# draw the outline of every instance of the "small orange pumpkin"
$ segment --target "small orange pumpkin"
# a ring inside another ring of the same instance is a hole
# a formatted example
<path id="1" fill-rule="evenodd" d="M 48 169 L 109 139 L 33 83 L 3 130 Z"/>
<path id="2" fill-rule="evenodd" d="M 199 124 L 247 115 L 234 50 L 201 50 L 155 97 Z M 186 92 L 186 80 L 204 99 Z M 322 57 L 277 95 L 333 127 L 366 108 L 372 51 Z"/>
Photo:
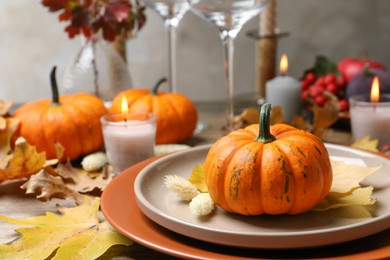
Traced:
<path id="1" fill-rule="evenodd" d="M 122 97 L 125 96 L 127 100 L 129 111 L 141 111 L 154 113 L 156 116 L 156 143 L 160 144 L 177 143 L 190 138 L 194 131 L 197 123 L 197 111 L 195 106 L 191 100 L 182 94 L 176 93 L 165 93 L 158 90 L 159 86 L 167 79 L 161 79 L 152 90 L 146 89 L 129 89 L 120 93 L 114 98 L 110 109 L 110 113 L 121 113 L 121 107 Z"/>
<path id="2" fill-rule="evenodd" d="M 54 144 L 59 142 L 64 148 L 64 159 L 68 158 L 72 160 L 77 158 L 82 155 L 88 154 L 97 150 L 103 146 L 103 140 L 100 117 L 108 112 L 100 99 L 90 94 L 84 93 L 63 96 L 59 97 L 57 85 L 55 78 L 56 67 L 51 71 L 52 100 L 44 99 L 24 104 L 15 111 L 13 117 L 18 118 L 21 122 L 18 130 L 16 131 L 15 138 L 21 136 L 25 138 L 28 143 L 37 147 L 38 151 L 45 152 L 48 159 L 56 158 L 56 152 Z"/>
<path id="3" fill-rule="evenodd" d="M 218 140 L 211 148 L 207 155 L 205 162 L 205 179 L 210 195 L 214 202 L 226 210 L 244 215 L 277 214 L 299 214 L 309 210 L 321 202 L 329 192 L 332 181 L 332 171 L 328 153 L 322 141 L 314 135 L 285 124 L 276 124 L 271 127 L 269 123 L 271 104 L 264 104 L 261 109 L 259 125 L 255 124 L 232 132 Z"/>

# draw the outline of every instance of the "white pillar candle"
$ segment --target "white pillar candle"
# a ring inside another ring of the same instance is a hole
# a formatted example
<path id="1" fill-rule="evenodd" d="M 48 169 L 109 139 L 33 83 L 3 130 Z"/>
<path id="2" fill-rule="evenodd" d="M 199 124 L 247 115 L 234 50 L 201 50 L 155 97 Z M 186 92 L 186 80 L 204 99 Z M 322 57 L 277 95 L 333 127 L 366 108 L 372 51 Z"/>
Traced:
<path id="1" fill-rule="evenodd" d="M 267 102 L 274 106 L 280 106 L 284 112 L 285 122 L 289 123 L 292 121 L 293 117 L 300 114 L 301 105 L 300 96 L 301 90 L 301 86 L 300 82 L 296 79 L 292 77 L 286 75 L 288 68 L 288 63 L 287 56 L 283 55 L 281 59 L 280 65 L 280 69 L 281 75 L 271 80 L 267 81 L 266 86 L 266 98 Z"/>
<path id="2" fill-rule="evenodd" d="M 154 151 L 156 131 L 156 119 L 154 115 L 150 113 L 134 112 L 123 114 L 108 114 L 102 117 L 102 127 L 106 152 L 109 163 L 112 165 L 115 173 L 119 173 L 131 166 L 146 159 L 154 156 Z"/>
<path id="3" fill-rule="evenodd" d="M 351 126 L 353 138 L 354 140 L 359 139 L 368 135 L 372 138 L 377 139 L 379 146 L 386 144 L 390 144 L 390 95 L 379 95 L 379 81 L 377 78 L 373 80 L 371 96 L 363 95 L 354 96 L 350 98 L 350 106 Z"/>

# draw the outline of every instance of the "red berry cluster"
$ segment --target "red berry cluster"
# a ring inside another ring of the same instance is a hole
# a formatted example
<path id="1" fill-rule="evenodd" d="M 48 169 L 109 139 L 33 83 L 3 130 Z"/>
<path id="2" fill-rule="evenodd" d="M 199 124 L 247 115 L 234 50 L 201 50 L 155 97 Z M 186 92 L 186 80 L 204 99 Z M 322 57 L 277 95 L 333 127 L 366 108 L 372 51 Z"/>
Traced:
<path id="1" fill-rule="evenodd" d="M 346 85 L 346 80 L 342 77 L 337 77 L 334 73 L 329 73 L 323 76 L 317 77 L 314 72 L 307 72 L 301 82 L 302 89 L 301 96 L 302 101 L 307 102 L 313 103 L 321 107 L 325 105 L 328 99 L 325 93 L 330 93 L 337 97 L 339 101 L 340 111 L 347 111 L 349 108 L 348 102 L 344 96 L 344 92 Z"/>

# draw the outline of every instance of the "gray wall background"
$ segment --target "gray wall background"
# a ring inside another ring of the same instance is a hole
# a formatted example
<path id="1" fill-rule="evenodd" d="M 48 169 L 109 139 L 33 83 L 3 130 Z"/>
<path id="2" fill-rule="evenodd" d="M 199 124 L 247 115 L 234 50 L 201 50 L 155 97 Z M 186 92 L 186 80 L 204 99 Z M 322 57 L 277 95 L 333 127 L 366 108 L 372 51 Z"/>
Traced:
<path id="1" fill-rule="evenodd" d="M 335 61 L 347 56 L 359 56 L 367 52 L 369 58 L 379 60 L 390 69 L 390 0 L 278 0 L 277 5 L 277 26 L 283 30 L 290 32 L 290 36 L 279 41 L 278 48 L 278 59 L 282 52 L 289 56 L 289 74 L 298 78 L 305 69 L 313 65 L 316 55 L 322 54 Z M 80 47 L 80 39 L 69 40 L 63 31 L 64 23 L 57 22 L 57 14 L 50 13 L 36 0 L 2 0 L 0 11 L 0 99 L 22 102 L 50 97 L 48 75 L 53 65 L 58 65 L 58 76 L 61 77 L 67 64 Z M 188 11 L 178 28 L 178 90 L 196 101 L 225 100 L 224 78 L 221 41 L 215 28 Z M 128 65 L 135 87 L 149 87 L 167 73 L 167 37 L 160 16 L 148 9 L 147 14 L 148 21 L 142 31 L 127 43 L 127 51 Z M 236 42 L 235 82 L 237 95 L 255 92 L 255 41 L 245 36 L 248 30 L 257 29 L 259 19 L 255 18 L 245 25 Z"/>

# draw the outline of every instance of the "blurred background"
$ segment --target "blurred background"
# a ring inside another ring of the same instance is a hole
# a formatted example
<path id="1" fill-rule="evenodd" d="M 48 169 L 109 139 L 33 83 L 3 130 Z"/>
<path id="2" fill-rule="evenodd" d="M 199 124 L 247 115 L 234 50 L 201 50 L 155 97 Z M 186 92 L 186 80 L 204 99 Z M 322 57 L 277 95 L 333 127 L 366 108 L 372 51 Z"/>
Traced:
<path id="1" fill-rule="evenodd" d="M 277 26 L 283 31 L 288 31 L 290 35 L 278 41 L 277 60 L 283 52 L 289 57 L 289 74 L 297 78 L 301 77 L 304 70 L 312 66 L 317 55 L 323 55 L 336 62 L 347 56 L 359 57 L 367 53 L 369 59 L 378 60 L 390 69 L 390 0 L 294 0 L 277 0 Z M 11 100 L 17 103 L 50 97 L 49 73 L 53 65 L 58 65 L 58 76 L 60 80 L 67 65 L 82 45 L 79 38 L 69 39 L 64 30 L 65 24 L 58 21 L 58 13 L 51 13 L 37 0 L 2 0 L 0 11 L 0 99 Z M 178 91 L 188 96 L 195 101 L 209 101 L 225 99 L 223 62 L 221 41 L 215 28 L 192 13 L 187 12 L 177 31 L 178 61 Z M 132 77 L 134 88 L 149 88 L 163 76 L 167 76 L 167 35 L 161 18 L 154 11 L 146 10 L 147 22 L 144 28 L 134 38 L 127 40 L 127 53 L 128 67 Z M 235 90 L 237 95 L 256 93 L 256 41 L 247 36 L 247 32 L 258 28 L 259 21 L 258 17 L 246 24 L 236 40 L 235 57 Z"/>

